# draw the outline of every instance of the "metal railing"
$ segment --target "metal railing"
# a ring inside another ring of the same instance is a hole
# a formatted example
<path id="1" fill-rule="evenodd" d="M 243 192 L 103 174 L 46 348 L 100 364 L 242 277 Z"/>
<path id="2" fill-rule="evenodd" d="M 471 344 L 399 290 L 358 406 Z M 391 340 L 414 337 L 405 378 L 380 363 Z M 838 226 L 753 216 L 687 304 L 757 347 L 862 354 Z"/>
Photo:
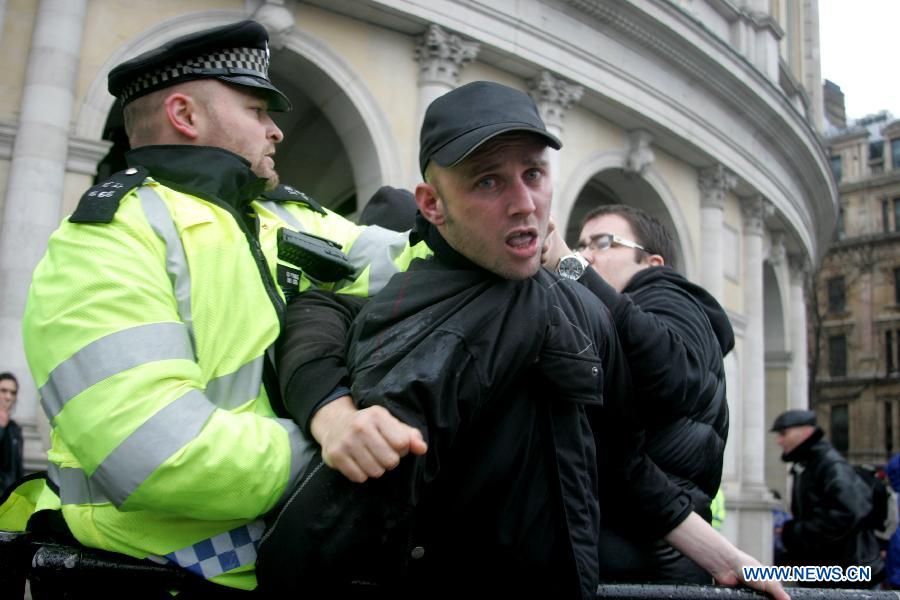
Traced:
<path id="1" fill-rule="evenodd" d="M 185 571 L 170 565 L 160 565 L 108 552 L 62 545 L 37 538 L 28 533 L 0 531 L 0 589 L 4 598 L 23 598 L 26 578 L 31 582 L 32 595 L 35 600 L 61 598 L 65 591 L 74 589 L 141 590 L 151 588 L 187 590 L 202 582 Z M 602 600 L 758 600 L 766 595 L 746 588 L 717 586 L 638 584 L 601 584 L 598 589 L 596 599 Z M 831 589 L 786 588 L 793 600 L 900 600 L 900 592 L 889 591 Z"/>

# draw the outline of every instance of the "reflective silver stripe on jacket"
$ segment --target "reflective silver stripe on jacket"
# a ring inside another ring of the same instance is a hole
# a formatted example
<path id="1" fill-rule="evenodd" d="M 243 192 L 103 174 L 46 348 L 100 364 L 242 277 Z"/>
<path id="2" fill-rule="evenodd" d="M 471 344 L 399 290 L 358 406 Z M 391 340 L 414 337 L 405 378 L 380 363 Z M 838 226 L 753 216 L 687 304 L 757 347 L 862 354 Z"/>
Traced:
<path id="1" fill-rule="evenodd" d="M 165 243 L 166 251 L 166 270 L 172 283 L 180 317 L 186 326 L 190 337 L 192 347 L 195 347 L 192 323 L 191 298 L 191 280 L 184 249 L 171 215 L 166 205 L 152 187 L 144 185 L 137 190 L 147 219 L 151 227 L 157 235 Z"/>
<path id="2" fill-rule="evenodd" d="M 282 496 L 275 506 L 279 506 L 286 501 L 296 485 L 306 473 L 318 448 L 317 444 L 309 437 L 292 421 L 288 419 L 276 419 L 288 433 L 290 447 L 292 452 L 290 473 L 288 483 Z"/>
<path id="3" fill-rule="evenodd" d="M 48 417 L 51 421 L 58 415 L 69 400 L 108 377 L 143 364 L 164 360 L 184 359 L 194 361 L 194 356 L 187 330 L 182 323 L 163 322 L 141 325 L 109 334 L 90 343 L 53 369 L 46 383 L 40 388 L 41 402 Z"/>
<path id="4" fill-rule="evenodd" d="M 60 489 L 60 500 L 62 505 L 77 504 L 101 504 L 111 502 L 106 496 L 95 484 L 93 485 L 83 470 L 79 468 L 62 468 L 51 462 L 48 467 L 48 478 Z"/>
<path id="5" fill-rule="evenodd" d="M 280 203 L 267 200 L 265 201 L 257 201 L 257 204 L 274 214 L 283 221 L 298 231 L 305 231 L 305 229 L 298 219 Z"/>
<path id="6" fill-rule="evenodd" d="M 154 414 L 124 440 L 105 458 L 92 475 L 88 476 L 83 470 L 75 468 L 55 469 L 59 479 L 50 478 L 60 487 L 61 504 L 93 504 L 110 502 L 119 507 L 154 472 L 173 454 L 195 439 L 215 408 L 199 390 L 190 390 Z"/>
<path id="7" fill-rule="evenodd" d="M 368 296 L 373 296 L 383 288 L 394 274 L 399 271 L 393 261 L 403 252 L 408 242 L 408 232 L 399 233 L 374 225 L 368 227 L 361 233 L 352 246 L 348 256 L 356 272 L 360 273 L 368 264 L 369 268 L 369 279 Z"/>
<path id="8" fill-rule="evenodd" d="M 171 215 L 166 205 L 154 189 L 149 186 L 142 186 L 138 192 L 146 217 L 152 229 L 164 243 L 166 248 L 166 269 L 173 286 L 179 314 L 188 329 L 193 349 L 197 348 L 192 325 L 191 292 L 191 277 L 184 248 Z M 220 376 L 208 382 L 206 392 L 209 399 L 217 406 L 227 409 L 235 408 L 257 397 L 261 386 L 263 369 L 263 357 L 257 357 L 244 365 L 234 372 Z"/>
<path id="9" fill-rule="evenodd" d="M 264 363 L 264 356 L 260 356 L 243 365 L 235 372 L 217 377 L 209 381 L 206 388 L 206 396 L 218 407 L 228 410 L 235 408 L 258 397 L 262 383 Z"/>

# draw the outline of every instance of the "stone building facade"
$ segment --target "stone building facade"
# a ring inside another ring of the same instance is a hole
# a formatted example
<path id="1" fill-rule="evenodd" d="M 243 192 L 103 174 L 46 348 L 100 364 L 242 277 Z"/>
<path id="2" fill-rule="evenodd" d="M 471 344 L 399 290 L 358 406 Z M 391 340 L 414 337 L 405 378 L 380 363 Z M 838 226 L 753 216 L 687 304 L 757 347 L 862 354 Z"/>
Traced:
<path id="1" fill-rule="evenodd" d="M 28 370 L 21 348 L 21 317 L 32 270 L 44 251 L 47 238 L 94 179 L 118 168 L 127 142 L 121 137 L 121 113 L 106 89 L 106 74 L 118 63 L 177 36 L 251 16 L 264 23 L 271 33 L 272 77 L 294 102 L 293 112 L 275 117 L 287 136 L 277 155 L 281 178 L 344 214 L 355 215 L 380 185 L 413 186 L 417 181 L 417 131 L 426 105 L 441 93 L 473 80 L 490 79 L 530 92 L 564 148 L 553 156 L 555 220 L 571 237 L 586 212 L 599 203 L 624 202 L 650 210 L 674 231 L 682 271 L 708 288 L 730 312 L 738 343 L 727 362 L 731 426 L 723 484 L 729 508 L 725 534 L 762 559 L 771 557 L 770 486 L 786 477 L 767 428 L 774 415 L 788 407 L 807 407 L 806 330 L 803 281 L 808 265 L 815 262 L 834 227 L 837 193 L 820 135 L 822 121 L 817 0 L 155 0 L 7 0 L 0 4 L 0 44 L 7 66 L 0 97 L 0 347 L 1 365 L 23 375 Z M 39 411 L 34 382 L 24 376 L 18 418 L 28 427 L 28 464 L 41 466 L 49 426 Z"/>
<path id="2" fill-rule="evenodd" d="M 883 465 L 900 447 L 900 290 L 900 120 L 893 120 L 890 114 L 883 112 L 853 122 L 849 127 L 829 129 L 827 142 L 840 193 L 839 217 L 833 243 L 823 258 L 816 282 L 816 301 L 811 309 L 812 361 L 814 371 L 812 396 L 817 413 L 832 442 L 854 463 Z"/>

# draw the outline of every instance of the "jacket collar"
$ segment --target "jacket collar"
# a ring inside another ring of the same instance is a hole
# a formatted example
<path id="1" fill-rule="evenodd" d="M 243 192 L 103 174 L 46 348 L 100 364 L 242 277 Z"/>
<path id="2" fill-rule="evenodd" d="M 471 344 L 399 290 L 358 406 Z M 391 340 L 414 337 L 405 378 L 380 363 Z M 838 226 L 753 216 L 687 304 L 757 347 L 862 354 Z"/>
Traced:
<path id="1" fill-rule="evenodd" d="M 217 200 L 241 211 L 264 191 L 267 180 L 256 176 L 251 170 L 249 161 L 223 148 L 186 145 L 155 145 L 137 148 L 126 153 L 126 159 L 129 166 L 145 166 L 155 180 L 168 187 L 212 201 Z"/>
<path id="2" fill-rule="evenodd" d="M 477 270 L 490 273 L 454 249 L 443 237 L 435 226 L 425 219 L 421 212 L 417 212 L 415 219 L 415 232 L 427 245 L 434 253 L 435 258 L 453 269 L 470 270 Z M 411 238 L 410 243 L 414 243 Z"/>
<path id="3" fill-rule="evenodd" d="M 816 451 L 822 448 L 815 448 L 822 439 L 825 433 L 822 429 L 817 427 L 813 433 L 805 440 L 790 452 L 782 455 L 783 462 L 804 462 L 808 460 L 813 456 L 819 452 Z M 824 441 L 823 445 L 828 443 Z"/>

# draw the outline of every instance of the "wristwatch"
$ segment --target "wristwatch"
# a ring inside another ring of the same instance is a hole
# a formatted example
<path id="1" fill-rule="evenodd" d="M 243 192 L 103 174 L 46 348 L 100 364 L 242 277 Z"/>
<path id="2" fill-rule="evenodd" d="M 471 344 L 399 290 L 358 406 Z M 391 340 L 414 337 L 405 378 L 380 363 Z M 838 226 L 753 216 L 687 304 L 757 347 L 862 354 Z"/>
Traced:
<path id="1" fill-rule="evenodd" d="M 561 258 L 557 267 L 557 273 L 560 277 L 573 280 L 577 280 L 581 278 L 585 271 L 589 263 L 581 254 L 574 253 Z"/>

